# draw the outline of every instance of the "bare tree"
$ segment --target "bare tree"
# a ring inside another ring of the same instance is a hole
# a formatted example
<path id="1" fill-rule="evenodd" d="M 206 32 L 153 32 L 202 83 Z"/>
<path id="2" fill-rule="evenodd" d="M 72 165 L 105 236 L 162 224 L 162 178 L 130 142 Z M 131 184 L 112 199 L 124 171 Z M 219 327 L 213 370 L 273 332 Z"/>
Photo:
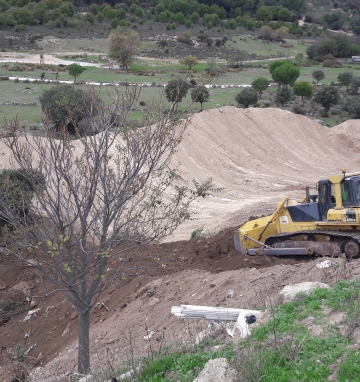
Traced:
<path id="1" fill-rule="evenodd" d="M 158 240 L 170 234 L 189 216 L 189 204 L 199 196 L 206 196 L 211 186 L 211 179 L 200 185 L 195 180 L 192 187 L 183 181 L 177 170 L 170 167 L 171 159 L 188 123 L 180 120 L 178 115 L 173 113 L 163 114 L 161 105 L 144 116 L 144 126 L 140 128 L 129 128 L 126 121 L 140 94 L 136 88 L 121 95 L 116 93 L 112 104 L 93 114 L 89 104 L 87 119 L 93 135 L 73 141 L 65 132 L 60 139 L 55 139 L 52 127 L 47 125 L 45 137 L 28 136 L 15 122 L 11 126 L 13 134 L 3 140 L 11 152 L 12 168 L 18 168 L 30 184 L 32 200 L 26 218 L 8 205 L 5 198 L 1 198 L 0 217 L 12 226 L 7 233 L 7 248 L 19 261 L 33 265 L 49 282 L 48 293 L 60 290 L 78 311 L 79 320 L 78 372 L 84 374 L 90 370 L 89 343 L 89 321 L 90 311 L 103 291 L 113 282 L 114 278 L 122 276 L 126 270 L 127 259 L 134 249 L 151 241 Z M 29 259 L 29 251 L 35 255 L 36 263 Z M 26 176 L 34 173 L 39 176 Z"/>
<path id="2" fill-rule="evenodd" d="M 250 56 L 248 52 L 244 50 L 239 50 L 235 52 L 233 56 L 233 60 L 236 62 L 236 66 L 238 67 L 241 66 L 241 67 L 243 66 L 243 62 L 249 60 Z"/>

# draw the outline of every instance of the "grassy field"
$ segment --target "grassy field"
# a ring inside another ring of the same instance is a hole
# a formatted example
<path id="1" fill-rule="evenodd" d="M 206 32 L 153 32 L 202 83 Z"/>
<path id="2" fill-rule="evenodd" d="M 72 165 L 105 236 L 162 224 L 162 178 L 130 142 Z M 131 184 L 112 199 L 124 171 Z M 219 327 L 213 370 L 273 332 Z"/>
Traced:
<path id="1" fill-rule="evenodd" d="M 279 55 L 282 57 L 292 57 L 299 53 L 305 53 L 307 47 L 313 43 L 315 39 L 285 39 L 286 43 L 289 47 L 282 47 L 283 43 L 276 41 L 273 42 L 261 40 L 254 36 L 250 35 L 239 35 L 237 36 L 233 36 L 230 40 L 225 46 L 229 49 L 235 49 L 248 51 L 248 52 L 257 56 L 269 56 L 278 57 Z"/>
<path id="2" fill-rule="evenodd" d="M 202 82 L 202 77 L 207 67 L 207 63 L 201 62 L 193 68 L 193 72 L 188 72 L 186 66 L 180 64 L 175 60 L 160 60 L 144 58 L 137 58 L 131 66 L 129 72 L 110 70 L 106 67 L 91 66 L 86 68 L 78 80 L 82 82 L 109 83 L 149 84 L 154 83 L 165 85 L 168 81 L 180 77 L 189 79 L 193 78 L 198 82 Z M 40 106 L 3 105 L 5 103 L 22 103 L 37 102 L 40 95 L 45 89 L 49 89 L 52 83 L 40 82 L 35 84 L 28 81 L 20 80 L 19 82 L 5 81 L 0 81 L 0 120 L 17 115 L 23 125 L 31 125 L 41 121 Z M 225 72 L 218 76 L 211 79 L 211 85 L 228 85 L 245 84 L 250 85 L 255 78 L 260 77 L 271 78 L 268 68 L 269 61 L 260 61 L 247 64 L 242 70 L 233 72 Z M 322 69 L 325 74 L 325 79 L 320 83 L 327 84 L 336 83 L 338 74 L 344 72 L 353 72 L 355 76 L 360 74 L 360 65 L 356 65 L 349 62 L 344 64 L 342 68 L 324 68 L 319 65 L 301 66 L 299 80 L 313 82 L 312 71 Z M 209 102 L 203 104 L 204 110 L 232 104 L 236 105 L 235 96 L 242 88 L 211 88 Z M 0 67 L 0 76 L 8 76 L 22 78 L 32 78 L 39 79 L 44 69 L 39 69 L 20 71 L 21 64 L 13 64 L 20 70 L 10 71 L 6 70 L 4 63 Z M 163 87 L 147 87 L 143 86 L 139 102 L 144 101 L 146 105 L 158 99 L 164 91 Z M 74 81 L 66 71 L 56 73 L 58 66 L 45 70 L 45 80 L 51 80 Z M 276 87 L 266 90 L 258 105 L 263 107 L 273 103 Z M 331 116 L 323 121 L 330 126 L 343 122 L 343 118 Z M 137 120 L 141 119 L 143 106 L 138 105 L 132 117 Z M 251 40 L 250 44 L 258 49 L 274 44 L 263 44 L 258 40 Z M 100 86 L 98 91 L 103 95 L 112 92 L 112 86 Z M 179 107 L 187 108 L 191 103 L 190 91 Z M 306 48 L 306 44 L 292 42 L 296 52 Z M 199 110 L 201 104 L 197 103 L 190 106 L 191 111 Z M 291 104 L 285 106 L 291 110 L 295 103 L 299 104 L 298 98 Z M 307 100 L 305 104 L 305 110 L 310 110 L 310 104 Z M 239 42 L 246 44 L 243 37 L 238 36 Z M 76 86 L 84 88 L 86 85 L 77 84 Z M 169 107 L 170 103 L 165 103 L 165 107 Z"/>

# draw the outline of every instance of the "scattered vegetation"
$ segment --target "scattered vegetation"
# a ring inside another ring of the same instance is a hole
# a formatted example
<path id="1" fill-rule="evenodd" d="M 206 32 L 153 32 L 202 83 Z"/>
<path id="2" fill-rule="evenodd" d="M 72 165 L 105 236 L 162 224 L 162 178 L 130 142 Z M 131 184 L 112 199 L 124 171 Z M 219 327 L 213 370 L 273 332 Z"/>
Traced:
<path id="1" fill-rule="evenodd" d="M 223 334 L 224 330 L 223 325 L 214 326 L 208 337 L 198 345 L 176 346 L 155 351 L 146 359 L 137 360 L 142 363 L 133 380 L 140 382 L 193 381 L 209 359 L 225 357 L 233 368 L 241 375 L 241 380 L 246 382 L 259 381 L 274 382 L 272 381 L 287 382 L 291 380 L 324 381 L 330 377 L 341 382 L 357 381 L 360 370 L 358 361 L 359 352 L 353 348 L 354 340 L 353 334 L 360 316 L 360 281 L 340 281 L 330 289 L 317 289 L 309 295 L 301 294 L 292 302 L 275 306 L 270 303 L 266 313 L 268 319 L 248 337 L 237 342 L 229 342 Z M 329 316 L 339 311 L 344 312 L 346 317 L 341 321 L 342 330 L 336 325 L 330 325 Z M 318 331 L 311 331 L 313 326 L 317 327 Z M 193 238 L 199 237 L 195 233 Z"/>

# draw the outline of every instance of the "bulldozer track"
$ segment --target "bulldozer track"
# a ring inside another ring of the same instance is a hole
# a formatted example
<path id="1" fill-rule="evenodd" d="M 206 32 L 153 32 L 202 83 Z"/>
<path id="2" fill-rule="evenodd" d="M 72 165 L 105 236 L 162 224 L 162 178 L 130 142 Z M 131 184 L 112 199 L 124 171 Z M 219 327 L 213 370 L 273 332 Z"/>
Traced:
<path id="1" fill-rule="evenodd" d="M 312 235 L 316 234 L 327 235 L 331 237 L 338 237 L 351 238 L 358 241 L 360 244 L 360 234 L 355 234 L 348 231 L 342 231 L 322 230 L 306 230 L 302 231 L 298 231 L 291 233 L 281 233 L 274 235 L 272 235 L 267 238 L 265 243 L 269 240 L 273 238 L 282 237 L 280 238 L 287 237 L 287 238 L 294 237 L 300 235 L 307 234 Z"/>
<path id="2" fill-rule="evenodd" d="M 267 245 L 272 245 L 278 238 L 280 242 L 285 240 L 294 238 L 300 235 L 312 235 L 310 236 L 318 235 L 329 236 L 332 240 L 336 238 L 339 239 L 343 238 L 341 245 L 345 244 L 348 240 L 355 240 L 358 244 L 360 248 L 360 234 L 353 233 L 348 231 L 344 231 L 322 230 L 306 230 L 302 231 L 299 231 L 291 233 L 281 233 L 274 235 L 269 236 L 266 240 L 264 244 Z M 316 240 L 303 240 L 305 241 L 312 242 L 316 243 Z"/>

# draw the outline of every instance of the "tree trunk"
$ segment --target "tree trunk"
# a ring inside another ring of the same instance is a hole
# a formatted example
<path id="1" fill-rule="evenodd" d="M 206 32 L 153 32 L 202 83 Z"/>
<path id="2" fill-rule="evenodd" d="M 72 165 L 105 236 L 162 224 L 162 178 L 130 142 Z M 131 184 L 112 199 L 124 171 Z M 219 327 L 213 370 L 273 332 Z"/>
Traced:
<path id="1" fill-rule="evenodd" d="M 90 310 L 87 309 L 85 313 L 83 311 L 79 313 L 79 332 L 78 355 L 78 372 L 81 374 L 88 374 L 90 370 L 90 364 L 89 341 L 89 326 Z"/>

